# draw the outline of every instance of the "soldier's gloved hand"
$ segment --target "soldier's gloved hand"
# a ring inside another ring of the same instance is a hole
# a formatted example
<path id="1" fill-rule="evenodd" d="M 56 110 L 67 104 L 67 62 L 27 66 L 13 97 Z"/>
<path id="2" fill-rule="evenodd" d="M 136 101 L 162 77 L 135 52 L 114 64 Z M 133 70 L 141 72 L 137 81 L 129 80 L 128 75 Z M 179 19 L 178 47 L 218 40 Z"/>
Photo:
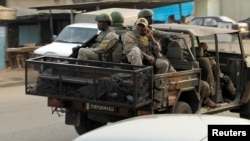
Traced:
<path id="1" fill-rule="evenodd" d="M 146 59 L 148 64 L 146 65 L 154 65 L 155 64 L 155 60 L 154 57 L 148 56 L 144 58 Z"/>

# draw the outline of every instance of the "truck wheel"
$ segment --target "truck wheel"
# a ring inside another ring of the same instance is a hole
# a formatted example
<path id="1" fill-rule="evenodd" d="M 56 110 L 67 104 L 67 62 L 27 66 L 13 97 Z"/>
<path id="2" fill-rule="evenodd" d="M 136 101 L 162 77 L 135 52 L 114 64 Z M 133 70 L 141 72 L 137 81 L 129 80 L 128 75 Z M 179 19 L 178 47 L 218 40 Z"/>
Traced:
<path id="1" fill-rule="evenodd" d="M 244 114 L 240 113 L 240 118 L 250 119 L 250 114 Z"/>
<path id="2" fill-rule="evenodd" d="M 240 118 L 250 119 L 250 100 L 248 103 L 241 107 L 240 108 L 240 113 L 239 111 Z"/>
<path id="3" fill-rule="evenodd" d="M 188 103 L 187 105 L 187 103 L 182 101 L 178 101 L 175 106 L 175 108 L 174 113 L 178 113 L 191 114 L 192 112 L 191 107 L 190 107 Z"/>
<path id="4" fill-rule="evenodd" d="M 95 121 L 91 120 L 87 118 L 87 114 L 81 114 L 81 119 L 80 124 L 79 126 L 75 126 L 75 129 L 78 134 L 81 135 L 87 132 L 97 128 L 101 126 L 105 125 L 105 124 Z"/>

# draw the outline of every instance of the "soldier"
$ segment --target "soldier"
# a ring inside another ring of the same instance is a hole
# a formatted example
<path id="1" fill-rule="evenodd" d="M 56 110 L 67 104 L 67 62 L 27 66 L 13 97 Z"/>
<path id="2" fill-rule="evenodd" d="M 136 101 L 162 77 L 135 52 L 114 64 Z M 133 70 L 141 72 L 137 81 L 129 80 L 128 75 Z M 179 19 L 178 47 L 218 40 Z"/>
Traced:
<path id="1" fill-rule="evenodd" d="M 152 32 L 150 32 L 153 36 L 156 39 L 160 39 L 163 37 L 167 38 L 174 37 L 172 38 L 180 37 L 184 37 L 187 42 L 188 40 L 184 35 L 179 33 L 166 32 L 160 31 L 155 29 L 150 26 L 153 22 L 153 18 L 152 20 L 153 15 L 153 11 L 150 9 L 142 9 L 138 14 L 138 18 L 143 18 L 147 19 L 148 23 L 148 29 Z M 215 108 L 216 106 L 216 104 L 209 98 L 211 94 L 209 85 L 207 82 L 203 81 L 201 81 L 201 95 L 203 102 L 204 105 L 206 105 L 211 108 Z M 162 64 L 164 64 L 169 67 L 169 70 L 167 71 L 165 70 L 165 72 L 174 72 L 176 71 L 170 64 L 169 62 L 163 59 L 156 59 L 158 60 L 162 60 Z M 181 45 L 185 44 L 181 41 L 179 41 L 177 42 Z M 160 71 L 156 73 L 163 73 L 164 71 Z M 162 70 L 164 70 L 164 65 L 162 65 Z M 127 55 L 128 61 L 130 55 Z M 158 69 L 159 67 L 161 65 L 158 65 Z M 126 53 L 126 52 L 127 51 L 123 52 Z M 125 44 L 124 45 L 125 47 Z"/>
<path id="2" fill-rule="evenodd" d="M 110 27 L 114 30 L 119 34 L 121 34 L 127 31 L 128 30 L 128 26 L 124 24 L 124 18 L 121 12 L 117 11 L 114 11 L 110 14 L 113 21 L 113 23 Z"/>
<path id="3" fill-rule="evenodd" d="M 113 11 L 110 15 L 111 15 L 113 22 L 113 24 L 109 27 L 112 28 L 119 36 L 119 42 L 117 43 L 117 47 L 113 50 L 112 54 L 109 55 L 113 57 L 111 57 L 113 62 L 117 62 L 117 63 L 121 62 L 122 58 L 122 40 L 124 33 L 128 30 L 128 26 L 124 24 L 124 18 L 121 12 L 117 11 Z"/>
<path id="4" fill-rule="evenodd" d="M 123 54 L 125 54 L 128 60 L 128 62 L 134 65 L 141 65 L 139 66 L 146 65 L 153 65 L 157 74 L 171 72 L 176 72 L 176 71 L 169 63 L 166 59 L 160 58 L 156 55 L 154 54 L 158 54 L 161 50 L 160 44 L 156 41 L 151 31 L 148 27 L 148 21 L 144 18 L 139 18 L 136 22 L 135 28 L 134 28 L 130 31 L 126 32 L 124 36 L 123 47 Z"/>
<path id="5" fill-rule="evenodd" d="M 215 60 L 214 57 L 213 57 L 207 52 L 208 48 L 208 47 L 207 43 L 203 42 L 202 41 L 199 45 L 200 48 L 202 48 L 204 53 L 203 53 L 205 57 L 209 57 L 210 63 L 211 64 L 214 75 L 215 78 L 219 77 L 220 81 L 220 86 L 221 84 L 223 95 L 226 97 L 224 98 L 234 99 L 236 95 L 236 88 L 235 88 L 233 83 L 230 77 L 226 75 L 225 75 L 221 72 L 220 68 L 218 68 Z"/>
<path id="6" fill-rule="evenodd" d="M 169 39 L 171 38 L 175 39 L 180 38 L 180 37 L 185 39 L 187 43 L 190 42 L 189 37 L 182 33 L 168 32 L 160 31 L 155 29 L 150 26 L 152 23 L 153 25 L 153 11 L 150 9 L 142 9 L 138 14 L 138 18 L 143 18 L 147 19 L 149 26 L 148 26 L 151 31 L 153 35 L 156 40 L 160 40 L 161 44 L 166 46 L 163 49 L 163 53 L 165 49 L 166 50 L 168 49 L 166 49 L 168 42 L 169 44 Z M 181 46 L 185 46 L 185 44 L 183 40 L 176 40 Z"/>
<path id="7" fill-rule="evenodd" d="M 109 51 L 112 47 L 114 47 L 118 40 L 119 40 L 119 36 L 109 27 L 112 23 L 112 19 L 111 18 L 108 14 L 103 13 L 98 15 L 97 15 L 95 19 L 97 22 L 98 29 L 101 31 L 97 37 L 95 41 L 90 47 L 82 48 L 79 51 L 78 55 L 78 59 L 87 60 L 96 60 L 100 59 L 99 56 L 99 54 L 105 53 Z M 101 57 L 101 59 L 106 59 Z"/>
<path id="8" fill-rule="evenodd" d="M 173 35 L 177 36 L 177 34 L 176 33 L 166 32 L 160 31 L 155 29 L 150 26 L 152 23 L 153 25 L 153 11 L 150 9 L 142 9 L 138 14 L 138 18 L 143 18 L 147 19 L 148 23 L 148 26 L 151 31 L 153 35 L 156 39 L 159 39 L 163 37 L 169 37 L 169 38 L 173 36 Z"/>

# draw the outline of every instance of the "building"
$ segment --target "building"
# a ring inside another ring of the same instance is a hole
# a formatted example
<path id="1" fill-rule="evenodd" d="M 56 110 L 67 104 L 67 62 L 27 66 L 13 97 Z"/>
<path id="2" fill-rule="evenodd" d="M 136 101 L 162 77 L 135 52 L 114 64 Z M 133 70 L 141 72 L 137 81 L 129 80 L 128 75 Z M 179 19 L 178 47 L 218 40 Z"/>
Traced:
<path id="1" fill-rule="evenodd" d="M 247 12 L 249 8 L 250 2 L 249 0 L 209 0 L 194 0 L 195 3 L 194 16 L 216 16 L 220 15 L 227 16 L 237 21 L 247 18 L 250 16 L 248 12 Z"/>

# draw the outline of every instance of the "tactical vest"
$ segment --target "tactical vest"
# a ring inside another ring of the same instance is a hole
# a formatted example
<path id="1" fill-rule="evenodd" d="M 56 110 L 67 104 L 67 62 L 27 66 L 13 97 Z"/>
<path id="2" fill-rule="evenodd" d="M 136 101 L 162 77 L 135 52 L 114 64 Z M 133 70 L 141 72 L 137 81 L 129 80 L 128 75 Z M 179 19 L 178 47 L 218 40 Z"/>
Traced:
<path id="1" fill-rule="evenodd" d="M 150 42 L 147 36 L 141 36 L 136 33 L 135 32 L 136 36 L 137 41 L 136 41 L 138 46 L 141 50 L 142 51 L 148 55 L 152 56 L 153 57 L 154 57 L 153 53 L 153 49 L 151 45 L 150 46 Z"/>
<path id="2" fill-rule="evenodd" d="M 122 46 L 121 39 L 118 40 L 120 41 L 117 41 L 111 49 L 106 52 L 107 53 L 102 54 L 102 59 L 108 62 L 113 62 L 120 63 L 122 55 Z M 109 32 L 113 32 L 113 29 L 111 28 L 110 27 L 107 31 L 103 32 L 102 31 L 98 37 L 97 36 L 96 43 L 91 47 L 95 47 L 98 46 Z M 122 35 L 118 34 L 120 39 L 121 36 Z M 116 30 L 115 32 L 117 33 Z"/>
<path id="3" fill-rule="evenodd" d="M 100 33 L 97 37 L 94 44 L 90 46 L 92 47 L 90 48 L 94 48 L 100 44 L 108 33 L 113 31 L 112 30 L 111 28 L 107 28 L 109 29 L 103 32 L 100 32 Z"/>

